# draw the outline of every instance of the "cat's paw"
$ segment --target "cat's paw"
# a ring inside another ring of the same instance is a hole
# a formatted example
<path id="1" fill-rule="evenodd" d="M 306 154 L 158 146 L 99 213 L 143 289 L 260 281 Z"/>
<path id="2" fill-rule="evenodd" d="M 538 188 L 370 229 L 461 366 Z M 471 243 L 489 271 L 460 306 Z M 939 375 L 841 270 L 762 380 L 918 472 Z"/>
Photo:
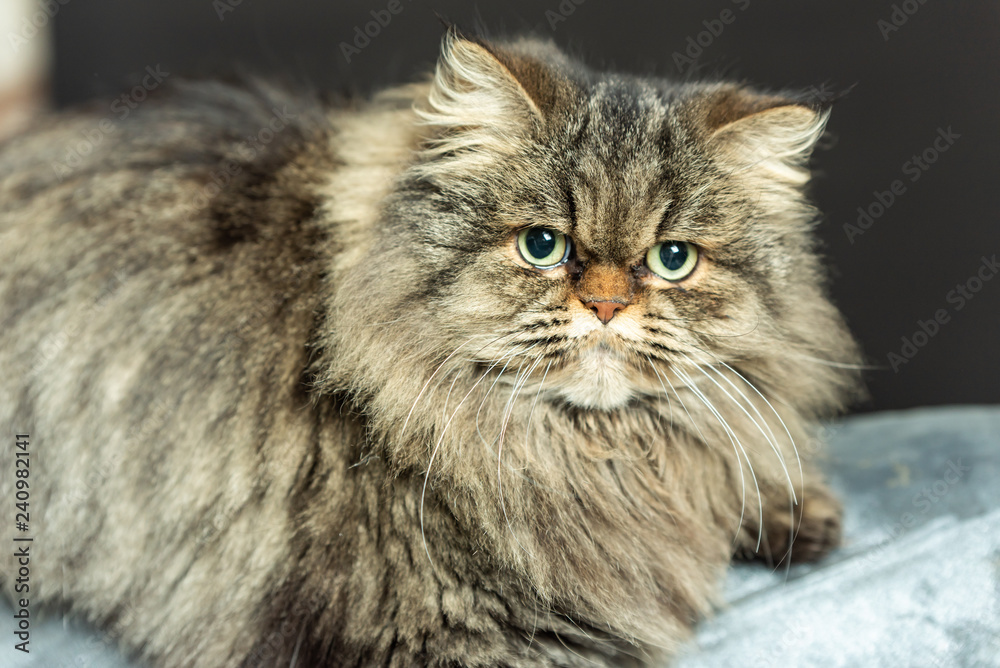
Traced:
<path id="1" fill-rule="evenodd" d="M 840 502 L 829 492 L 823 489 L 823 493 L 806 494 L 801 505 L 801 519 L 797 518 L 797 524 L 790 552 L 791 561 L 795 563 L 815 561 L 825 556 L 842 543 L 842 508 Z M 788 549 L 787 520 L 785 526 L 784 548 L 777 553 L 783 555 Z M 800 508 L 796 507 L 792 512 L 797 516 Z"/>
<path id="2" fill-rule="evenodd" d="M 799 503 L 790 509 L 775 510 L 766 516 L 763 534 L 760 539 L 760 548 L 756 548 L 757 538 L 755 533 L 751 540 L 748 531 L 735 557 L 763 561 L 773 566 L 784 563 L 789 559 L 794 563 L 812 562 L 821 559 L 842 543 L 842 506 L 830 490 L 824 487 L 815 487 L 806 490 Z"/>

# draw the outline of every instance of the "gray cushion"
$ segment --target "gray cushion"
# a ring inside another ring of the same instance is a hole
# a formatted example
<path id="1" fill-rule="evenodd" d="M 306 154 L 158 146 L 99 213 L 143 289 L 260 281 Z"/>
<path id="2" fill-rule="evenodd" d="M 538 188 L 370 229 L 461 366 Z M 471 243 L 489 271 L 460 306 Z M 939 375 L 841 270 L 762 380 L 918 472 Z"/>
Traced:
<path id="1" fill-rule="evenodd" d="M 725 588 L 729 607 L 699 628 L 696 647 L 678 663 L 684 668 L 731 666 L 903 667 L 1000 667 L 1000 409 L 993 407 L 962 407 L 876 414 L 846 419 L 831 431 L 826 468 L 845 505 L 845 546 L 821 563 L 773 572 L 747 564 L 732 568 Z"/>

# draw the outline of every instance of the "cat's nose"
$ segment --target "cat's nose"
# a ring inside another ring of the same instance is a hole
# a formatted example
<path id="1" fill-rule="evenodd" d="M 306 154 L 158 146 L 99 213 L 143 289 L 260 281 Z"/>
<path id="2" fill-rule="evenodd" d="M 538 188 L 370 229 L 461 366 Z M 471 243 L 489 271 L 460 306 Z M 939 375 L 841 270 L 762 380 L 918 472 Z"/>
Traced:
<path id="1" fill-rule="evenodd" d="M 617 311 L 625 308 L 625 304 L 613 301 L 591 301 L 583 303 L 586 308 L 593 310 L 602 323 L 606 325 L 614 316 Z"/>

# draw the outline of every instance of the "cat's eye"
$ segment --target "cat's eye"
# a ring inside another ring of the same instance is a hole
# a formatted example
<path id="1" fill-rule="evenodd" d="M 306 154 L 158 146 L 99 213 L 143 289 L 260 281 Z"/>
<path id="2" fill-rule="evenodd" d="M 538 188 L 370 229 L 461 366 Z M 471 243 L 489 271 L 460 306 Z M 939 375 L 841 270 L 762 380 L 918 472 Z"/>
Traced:
<path id="1" fill-rule="evenodd" d="M 518 249 L 524 260 L 536 267 L 542 269 L 552 268 L 564 262 L 568 258 L 569 246 L 567 238 L 564 234 L 550 228 L 540 227 L 532 227 L 520 231 L 517 236 Z"/>
<path id="2" fill-rule="evenodd" d="M 646 262 L 651 271 L 668 281 L 675 282 L 682 280 L 692 273 L 698 261 L 698 252 L 696 247 L 688 242 L 678 241 L 668 241 L 653 246 L 647 253 Z"/>

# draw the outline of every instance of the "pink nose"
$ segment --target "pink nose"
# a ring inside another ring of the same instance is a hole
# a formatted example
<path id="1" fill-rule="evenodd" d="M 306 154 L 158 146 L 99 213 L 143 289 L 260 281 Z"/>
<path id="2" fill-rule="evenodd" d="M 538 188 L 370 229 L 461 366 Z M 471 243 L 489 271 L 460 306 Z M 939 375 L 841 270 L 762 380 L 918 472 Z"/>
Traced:
<path id="1" fill-rule="evenodd" d="M 594 311 L 598 318 L 606 325 L 614 316 L 617 311 L 625 308 L 624 304 L 612 301 L 592 301 L 585 302 L 584 306 Z"/>

